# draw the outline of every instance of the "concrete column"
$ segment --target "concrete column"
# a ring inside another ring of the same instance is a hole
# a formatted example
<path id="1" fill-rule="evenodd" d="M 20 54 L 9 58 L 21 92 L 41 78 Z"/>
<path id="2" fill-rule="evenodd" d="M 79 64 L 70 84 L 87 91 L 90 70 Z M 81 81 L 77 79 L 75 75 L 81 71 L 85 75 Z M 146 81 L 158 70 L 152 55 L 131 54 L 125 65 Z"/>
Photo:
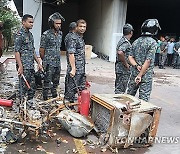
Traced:
<path id="1" fill-rule="evenodd" d="M 126 20 L 127 4 L 127 0 L 113 0 L 112 11 L 113 9 L 112 16 L 112 27 L 111 42 L 110 49 L 111 47 L 109 54 L 109 60 L 113 62 L 115 62 L 116 58 L 116 46 L 119 40 L 122 36 L 123 35 L 122 32 L 123 25 L 124 25 Z"/>
<path id="2" fill-rule="evenodd" d="M 42 18 L 42 0 L 23 0 L 23 15 L 26 14 L 31 14 L 34 18 L 34 25 L 32 30 L 30 31 L 33 33 L 35 44 L 34 43 L 35 47 L 35 48 L 37 55 L 39 52 L 39 46 L 41 34 Z"/>
<path id="3" fill-rule="evenodd" d="M 86 43 L 90 44 L 94 46 L 96 51 L 103 53 L 105 55 L 109 56 L 109 60 L 113 62 L 115 61 L 116 57 L 116 46 L 118 41 L 122 35 L 122 28 L 125 23 L 126 18 L 127 4 L 127 0 L 99 0 L 95 1 L 89 0 L 84 0 L 81 2 L 80 9 L 80 15 L 84 15 L 82 17 L 87 20 L 88 24 L 87 28 L 87 32 L 85 33 L 86 39 Z"/>

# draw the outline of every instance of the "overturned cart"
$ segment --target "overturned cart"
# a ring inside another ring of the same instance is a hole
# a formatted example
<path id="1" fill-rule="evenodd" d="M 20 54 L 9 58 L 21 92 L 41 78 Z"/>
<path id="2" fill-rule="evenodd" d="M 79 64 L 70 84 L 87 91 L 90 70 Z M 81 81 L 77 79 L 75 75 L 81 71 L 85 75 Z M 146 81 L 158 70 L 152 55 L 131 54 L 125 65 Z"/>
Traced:
<path id="1" fill-rule="evenodd" d="M 139 147 L 152 145 L 157 131 L 161 110 L 161 108 L 156 106 L 152 104 L 138 99 L 132 96 L 123 94 L 94 94 L 91 98 L 92 108 L 91 115 L 95 125 L 96 131 L 100 133 L 103 139 L 104 144 L 112 147 L 113 148 L 126 148 L 133 145 L 134 146 Z"/>

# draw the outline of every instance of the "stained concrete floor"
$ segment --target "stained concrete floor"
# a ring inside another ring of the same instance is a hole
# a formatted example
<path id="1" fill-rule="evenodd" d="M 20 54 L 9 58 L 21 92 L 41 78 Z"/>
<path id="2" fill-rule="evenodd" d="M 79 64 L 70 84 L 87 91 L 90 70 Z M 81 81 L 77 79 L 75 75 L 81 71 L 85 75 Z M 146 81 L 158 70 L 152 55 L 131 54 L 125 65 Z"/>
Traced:
<path id="1" fill-rule="evenodd" d="M 156 143 L 151 147 L 145 148 L 127 149 L 123 149 L 119 150 L 119 153 L 124 154 L 159 154 L 163 153 L 176 154 L 180 154 L 180 119 L 179 121 L 180 113 L 180 107 L 179 103 L 180 97 L 180 70 L 169 68 L 162 70 L 155 67 L 154 72 L 155 72 L 154 77 L 153 88 L 150 102 L 158 106 L 162 107 L 162 111 L 158 130 L 157 135 L 159 138 L 166 137 L 177 137 L 178 143 Z M 56 125 L 54 125 L 53 132 L 57 132 L 55 136 L 44 141 L 40 139 L 39 141 L 35 141 L 27 138 L 23 141 L 9 145 L 4 153 L 13 153 L 11 154 L 20 153 L 55 153 L 60 154 L 73 153 L 73 149 L 81 149 L 80 154 L 93 153 L 99 154 L 101 153 L 99 148 L 95 148 L 90 146 L 84 145 L 81 140 L 76 140 L 69 135 L 65 130 L 56 130 Z M 86 68 L 87 78 L 91 85 L 91 94 L 98 93 L 114 93 L 114 82 L 115 78 L 114 69 L 114 63 L 108 62 L 97 58 L 95 59 L 87 60 Z M 64 88 L 64 78 L 66 70 L 66 61 L 64 55 L 62 58 L 62 69 L 61 73 L 62 75 L 60 85 L 62 90 Z M 55 140 L 60 137 L 67 141 L 58 145 Z M 36 149 L 39 144 L 46 151 L 40 151 Z M 103 152 L 107 154 L 112 153 L 109 151 Z"/>

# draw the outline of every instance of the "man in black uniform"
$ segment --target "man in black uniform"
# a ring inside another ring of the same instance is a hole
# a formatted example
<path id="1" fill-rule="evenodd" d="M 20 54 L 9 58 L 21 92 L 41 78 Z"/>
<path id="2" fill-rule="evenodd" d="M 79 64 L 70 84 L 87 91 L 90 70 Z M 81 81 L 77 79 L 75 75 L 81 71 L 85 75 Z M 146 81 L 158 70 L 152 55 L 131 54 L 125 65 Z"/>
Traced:
<path id="1" fill-rule="evenodd" d="M 124 93 L 126 91 L 129 78 L 130 74 L 130 66 L 128 60 L 129 53 L 131 48 L 131 44 L 129 40 L 130 40 L 133 34 L 133 29 L 132 25 L 128 24 L 125 24 L 123 27 L 123 35 L 121 39 L 119 41 L 117 45 L 117 48 L 115 68 L 116 77 L 115 84 L 115 93 L 117 94 Z"/>
<path id="2" fill-rule="evenodd" d="M 34 59 L 38 64 L 38 69 L 42 70 L 42 67 L 36 55 L 34 45 L 34 39 L 32 33 L 28 30 L 32 29 L 33 25 L 33 16 L 28 14 L 25 14 L 22 19 L 22 28 L 16 33 L 14 43 L 15 56 L 17 64 L 18 74 L 21 78 L 20 79 L 20 84 L 22 81 L 22 96 L 25 96 L 26 92 L 28 93 L 28 100 L 33 98 L 35 93 L 35 83 L 34 72 L 35 74 L 34 67 Z M 28 90 L 24 81 L 21 76 L 24 75 L 30 85 L 31 88 Z M 21 84 L 20 87 L 21 89 Z"/>
<path id="3" fill-rule="evenodd" d="M 76 32 L 72 32 L 70 37 L 65 39 L 65 44 L 67 52 L 67 72 L 65 80 L 65 99 L 66 99 L 71 102 L 74 102 L 76 91 L 77 93 L 77 86 L 80 92 L 81 91 L 85 89 L 85 79 L 86 81 L 85 72 L 85 44 L 83 38 L 83 34 L 85 33 L 87 24 L 85 20 L 81 19 L 77 21 L 77 25 Z"/>
<path id="4" fill-rule="evenodd" d="M 43 91 L 43 99 L 46 100 L 48 99 L 48 93 L 50 89 L 53 98 L 57 97 L 57 91 L 56 89 L 59 84 L 61 67 L 61 63 L 60 50 L 61 46 L 62 38 L 61 24 L 64 19 L 61 15 L 60 13 L 56 12 L 49 17 L 48 21 L 50 28 L 50 29 L 44 32 L 41 38 L 40 47 L 40 55 L 43 62 L 43 66 L 45 74 L 44 80 Z"/>
<path id="5" fill-rule="evenodd" d="M 141 99 L 148 102 L 149 100 L 152 89 L 153 73 L 154 64 L 155 54 L 157 47 L 157 43 L 153 36 L 155 36 L 160 28 L 160 26 L 157 19 L 148 19 L 143 22 L 143 23 L 141 27 L 141 36 L 133 42 L 131 51 L 129 55 L 129 60 L 131 64 L 134 67 L 131 67 L 131 74 L 130 81 L 128 85 L 128 91 L 127 93 L 134 96 L 136 95 L 137 90 L 139 90 L 139 99 Z"/>

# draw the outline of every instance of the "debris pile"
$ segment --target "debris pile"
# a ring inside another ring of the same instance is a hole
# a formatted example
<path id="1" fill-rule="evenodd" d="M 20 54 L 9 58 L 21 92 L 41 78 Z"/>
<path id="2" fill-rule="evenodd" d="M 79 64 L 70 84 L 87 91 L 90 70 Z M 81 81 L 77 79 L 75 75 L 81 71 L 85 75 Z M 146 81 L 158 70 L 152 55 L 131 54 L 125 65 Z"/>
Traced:
<path id="1" fill-rule="evenodd" d="M 6 107 L 0 106 L 0 152 L 4 152 L 6 148 L 6 144 L 15 143 L 18 139 L 25 138 L 28 132 L 33 132 L 36 139 L 41 135 L 45 135 L 51 138 L 57 135 L 50 127 L 51 120 L 58 119 L 59 123 L 56 124 L 59 129 L 63 128 L 69 132 L 74 137 L 79 138 L 87 136 L 87 139 L 84 138 L 83 145 L 87 145 L 92 149 L 101 148 L 101 152 L 105 152 L 108 149 L 117 154 L 119 148 L 127 148 L 136 145 L 136 143 L 144 146 L 153 144 L 153 140 L 148 138 L 154 138 L 156 134 L 161 110 L 162 109 L 149 103 L 141 101 L 130 95 L 116 94 L 95 94 L 91 96 L 91 117 L 83 116 L 71 110 L 67 110 L 68 106 L 74 106 L 79 104 L 77 103 L 65 103 L 62 96 L 59 93 L 59 97 L 50 99 L 46 101 L 41 101 L 41 90 L 37 92 L 35 99 L 29 100 L 25 97 L 20 101 L 17 97 L 18 79 L 13 77 L 9 69 L 8 76 L 6 72 L 5 72 L 4 76 L 0 76 L 0 83 L 1 87 L 0 94 L 0 98 L 7 99 L 13 99 L 13 107 Z M 58 146 L 63 143 L 67 144 L 69 141 L 60 137 L 55 140 Z M 40 144 L 36 150 L 48 153 Z M 72 152 L 77 153 L 77 149 L 73 149 Z M 94 128 L 94 132 L 90 133 L 93 130 Z M 24 152 L 24 150 L 18 152 Z M 70 151 L 66 152 L 70 154 Z"/>

